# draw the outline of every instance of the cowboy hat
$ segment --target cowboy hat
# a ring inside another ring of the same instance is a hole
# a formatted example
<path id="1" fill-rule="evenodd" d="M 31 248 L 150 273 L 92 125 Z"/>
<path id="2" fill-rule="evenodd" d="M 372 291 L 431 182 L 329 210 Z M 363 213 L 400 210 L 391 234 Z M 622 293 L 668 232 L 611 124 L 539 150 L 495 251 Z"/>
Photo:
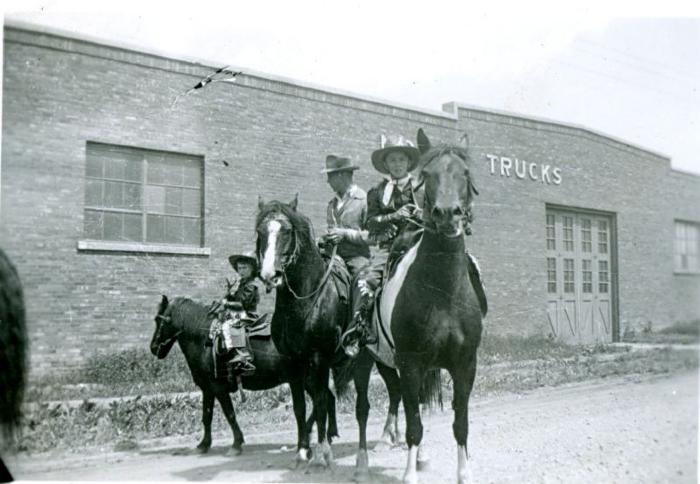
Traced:
<path id="1" fill-rule="evenodd" d="M 372 153 L 371 158 L 372 163 L 375 169 L 381 173 L 386 174 L 390 174 L 385 161 L 387 154 L 393 151 L 399 151 L 404 153 L 409 159 L 408 172 L 413 171 L 416 167 L 419 160 L 420 152 L 411 142 L 400 135 L 388 137 L 382 135 L 380 141 L 380 148 Z"/>
<path id="2" fill-rule="evenodd" d="M 258 264 L 257 259 L 252 251 L 250 251 L 243 254 L 237 254 L 229 256 L 228 260 L 235 271 L 236 269 L 236 264 L 240 262 L 250 263 L 253 267 L 253 272 L 256 272 Z"/>
<path id="3" fill-rule="evenodd" d="M 346 157 L 340 157 L 333 155 L 328 155 L 325 162 L 326 168 L 320 171 L 323 173 L 330 173 L 342 171 L 353 171 L 359 169 L 359 167 L 352 164 L 351 160 Z"/>

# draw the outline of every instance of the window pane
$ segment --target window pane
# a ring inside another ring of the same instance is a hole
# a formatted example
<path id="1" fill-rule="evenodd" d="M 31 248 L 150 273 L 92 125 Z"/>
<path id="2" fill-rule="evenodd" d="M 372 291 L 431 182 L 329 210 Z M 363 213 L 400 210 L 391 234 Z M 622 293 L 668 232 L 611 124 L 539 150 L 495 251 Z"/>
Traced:
<path id="1" fill-rule="evenodd" d="M 147 215 L 147 242 L 165 242 L 165 224 L 164 217 L 159 215 Z"/>
<path id="2" fill-rule="evenodd" d="M 165 213 L 165 187 L 149 185 L 145 186 L 146 202 L 145 210 L 148 212 Z"/>
<path id="3" fill-rule="evenodd" d="M 184 234 L 183 219 L 179 217 L 165 217 L 165 238 L 167 242 L 172 243 L 184 243 Z"/>
<path id="4" fill-rule="evenodd" d="M 183 198 L 182 205 L 182 211 L 183 215 L 196 216 L 198 217 L 201 216 L 201 192 L 198 190 L 187 189 L 183 189 L 182 194 Z"/>
<path id="5" fill-rule="evenodd" d="M 556 285 L 556 258 L 547 258 L 548 276 L 548 293 L 556 293 L 557 290 Z"/>
<path id="6" fill-rule="evenodd" d="M 575 291 L 574 276 L 574 259 L 564 259 L 564 293 L 572 293 Z"/>
<path id="7" fill-rule="evenodd" d="M 198 161 L 192 160 L 184 163 L 184 178 L 183 185 L 191 187 L 200 187 L 202 175 L 201 170 L 201 163 Z"/>
<path id="8" fill-rule="evenodd" d="M 89 147 L 88 148 L 86 160 L 86 176 L 101 178 L 103 177 L 103 158 L 92 153 Z"/>
<path id="9" fill-rule="evenodd" d="M 103 234 L 102 230 L 103 228 L 103 216 L 102 212 L 89 210 L 84 211 L 84 236 L 89 239 L 103 239 Z"/>
<path id="10" fill-rule="evenodd" d="M 574 251 L 574 246 L 573 239 L 574 241 L 573 228 L 573 217 L 563 216 L 563 232 L 564 246 L 564 250 L 569 251 Z"/>
<path id="11" fill-rule="evenodd" d="M 165 187 L 165 213 L 169 214 L 178 215 L 182 215 L 182 190 L 184 189 L 179 188 Z"/>
<path id="12" fill-rule="evenodd" d="M 103 182 L 100 180 L 86 179 L 85 198 L 85 205 L 91 207 L 102 207 L 102 190 Z"/>
<path id="13" fill-rule="evenodd" d="M 166 179 L 167 167 L 162 154 L 152 153 L 147 154 L 147 182 L 149 183 L 164 184 Z"/>
<path id="14" fill-rule="evenodd" d="M 105 181 L 105 187 L 104 206 L 110 208 L 124 208 L 123 195 L 123 184 L 120 182 Z"/>
<path id="15" fill-rule="evenodd" d="M 105 212 L 104 215 L 104 238 L 107 240 L 122 240 L 122 236 L 123 232 L 122 227 L 122 216 L 121 214 Z"/>
<path id="16" fill-rule="evenodd" d="M 184 243 L 197 246 L 201 245 L 201 225 L 200 220 L 196 219 L 183 219 L 184 231 Z"/>
<path id="17" fill-rule="evenodd" d="M 124 240 L 135 241 L 142 241 L 142 215 L 138 214 L 123 214 L 123 218 L 124 230 L 123 236 Z"/>
<path id="18" fill-rule="evenodd" d="M 105 178 L 110 178 L 115 179 L 124 180 L 126 176 L 126 160 L 118 158 L 115 152 L 115 157 L 105 163 Z"/>
<path id="19" fill-rule="evenodd" d="M 130 183 L 124 183 L 124 196 L 125 208 L 133 210 L 142 210 L 141 195 L 141 185 Z"/>

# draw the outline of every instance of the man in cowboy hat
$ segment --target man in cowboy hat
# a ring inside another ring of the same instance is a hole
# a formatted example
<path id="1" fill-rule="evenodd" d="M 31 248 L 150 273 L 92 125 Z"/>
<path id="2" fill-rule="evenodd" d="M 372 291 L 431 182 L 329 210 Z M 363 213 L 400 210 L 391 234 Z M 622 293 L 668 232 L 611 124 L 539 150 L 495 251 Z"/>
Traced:
<path id="1" fill-rule="evenodd" d="M 227 351 L 234 354 L 228 362 L 229 370 L 229 378 L 238 373 L 250 374 L 256 370 L 252 362 L 253 358 L 247 346 L 244 321 L 258 318 L 255 314 L 259 300 L 259 293 L 258 288 L 254 283 L 257 272 L 257 260 L 251 252 L 229 256 L 229 262 L 238 275 L 238 280 L 229 285 L 227 293 L 216 310 L 217 318 L 220 323 L 225 345 Z"/>
<path id="2" fill-rule="evenodd" d="M 418 228 L 423 200 L 422 182 L 418 182 L 409 173 L 417 167 L 420 154 L 418 149 L 409 141 L 402 136 L 393 136 L 388 138 L 382 135 L 380 142 L 380 148 L 372 153 L 371 160 L 376 170 L 387 177 L 370 190 L 367 196 L 367 215 L 365 224 L 370 242 L 377 246 L 370 266 L 362 270 L 357 283 L 359 293 L 358 304 L 353 306 L 354 321 L 350 330 L 343 336 L 343 345 L 347 352 L 352 353 L 357 345 L 373 340 L 369 323 L 374 299 L 374 294 L 382 281 L 384 269 L 388 259 L 394 260 L 409 247 Z"/>
<path id="3" fill-rule="evenodd" d="M 323 245 L 337 245 L 337 254 L 345 261 L 350 273 L 354 277 L 357 272 L 369 263 L 370 253 L 367 234 L 363 229 L 367 212 L 367 195 L 363 190 L 353 183 L 353 172 L 360 168 L 354 165 L 349 158 L 332 155 L 327 155 L 325 167 L 321 172 L 327 174 L 327 182 L 336 194 L 329 202 L 327 208 L 327 233 L 320 239 Z"/>

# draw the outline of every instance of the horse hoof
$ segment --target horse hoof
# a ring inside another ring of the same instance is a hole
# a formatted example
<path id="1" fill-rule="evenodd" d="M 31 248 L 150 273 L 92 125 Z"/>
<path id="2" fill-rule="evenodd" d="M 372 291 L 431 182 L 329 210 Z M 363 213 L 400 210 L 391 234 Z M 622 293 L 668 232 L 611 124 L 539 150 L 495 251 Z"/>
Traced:
<path id="1" fill-rule="evenodd" d="M 417 460 L 416 465 L 416 467 L 418 471 L 422 471 L 427 470 L 430 466 L 430 460 L 426 459 L 422 460 Z"/>
<path id="2" fill-rule="evenodd" d="M 241 455 L 242 453 L 242 447 L 240 446 L 233 446 L 227 451 L 226 455 L 229 457 L 236 457 Z"/>
<path id="3" fill-rule="evenodd" d="M 210 450 L 210 446 L 203 445 L 199 445 L 194 449 L 194 453 L 202 454 L 206 454 Z"/>

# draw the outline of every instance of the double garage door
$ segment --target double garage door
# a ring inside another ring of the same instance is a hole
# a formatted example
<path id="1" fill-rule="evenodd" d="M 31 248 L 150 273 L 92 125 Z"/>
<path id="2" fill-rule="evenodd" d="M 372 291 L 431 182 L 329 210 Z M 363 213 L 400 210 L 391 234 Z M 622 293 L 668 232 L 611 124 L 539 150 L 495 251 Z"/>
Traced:
<path id="1" fill-rule="evenodd" d="M 613 341 L 613 298 L 616 293 L 613 288 L 612 265 L 613 261 L 612 244 L 614 239 L 612 217 L 601 214 L 553 209 L 548 209 L 546 216 L 546 245 L 548 321 L 552 332 L 557 339 L 568 343 L 585 344 L 608 342 Z"/>

